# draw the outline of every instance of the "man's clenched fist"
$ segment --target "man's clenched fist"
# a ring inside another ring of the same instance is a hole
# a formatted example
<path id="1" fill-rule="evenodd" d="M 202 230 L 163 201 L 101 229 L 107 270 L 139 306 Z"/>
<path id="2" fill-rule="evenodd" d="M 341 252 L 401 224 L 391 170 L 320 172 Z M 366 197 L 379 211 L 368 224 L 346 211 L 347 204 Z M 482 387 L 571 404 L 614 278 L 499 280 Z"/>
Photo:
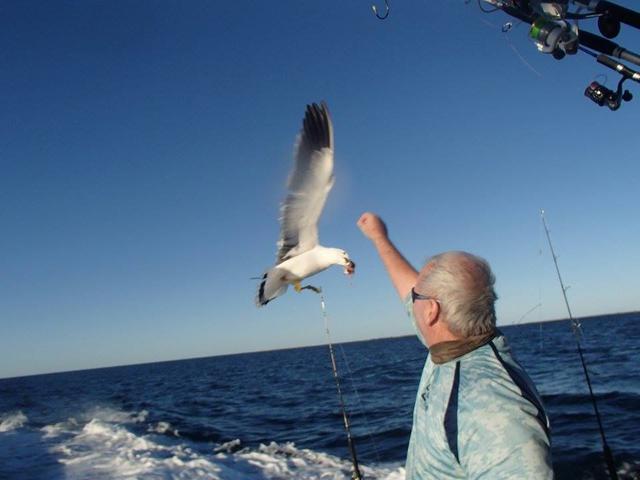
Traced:
<path id="1" fill-rule="evenodd" d="M 377 215 L 370 212 L 364 212 L 357 222 L 357 225 L 366 237 L 373 241 L 387 238 L 387 229 L 385 223 Z"/>

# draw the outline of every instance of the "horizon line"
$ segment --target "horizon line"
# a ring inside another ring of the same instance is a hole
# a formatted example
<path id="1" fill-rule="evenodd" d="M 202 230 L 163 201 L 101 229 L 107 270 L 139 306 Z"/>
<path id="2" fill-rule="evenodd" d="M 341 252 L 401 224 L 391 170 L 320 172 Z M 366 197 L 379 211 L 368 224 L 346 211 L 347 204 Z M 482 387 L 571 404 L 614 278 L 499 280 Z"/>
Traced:
<path id="1" fill-rule="evenodd" d="M 283 347 L 260 350 L 253 350 L 240 352 L 217 354 L 202 356 L 178 358 L 126 364 L 121 364 L 66 370 L 47 372 L 5 377 L 0 377 L 0 381 L 39 376 L 64 374 L 89 371 L 138 366 L 194 360 L 250 354 L 261 353 L 274 352 L 297 349 L 322 347 L 327 345 L 327 342 L 315 344 Z M 339 342 L 335 342 L 336 345 L 401 338 L 415 336 L 412 332 L 411 334 L 395 335 L 384 337 L 380 337 L 361 339 L 356 339 Z M 513 327 L 531 324 L 549 323 L 565 321 L 570 321 L 569 317 L 565 317 L 535 321 L 523 322 L 520 323 L 516 322 L 499 326 L 501 327 Z M 616 316 L 634 314 L 640 314 L 640 310 L 632 310 L 628 311 L 575 317 L 573 318 L 577 320 L 586 320 L 598 317 L 609 316 Z"/>

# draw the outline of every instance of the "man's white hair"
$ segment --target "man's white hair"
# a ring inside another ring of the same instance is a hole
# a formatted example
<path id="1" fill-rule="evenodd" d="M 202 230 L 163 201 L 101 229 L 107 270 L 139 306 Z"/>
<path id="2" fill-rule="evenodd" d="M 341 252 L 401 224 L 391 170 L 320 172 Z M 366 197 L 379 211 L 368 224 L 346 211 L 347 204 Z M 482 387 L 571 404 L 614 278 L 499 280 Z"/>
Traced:
<path id="1" fill-rule="evenodd" d="M 442 253 L 434 256 L 429 259 L 420 273 L 417 284 L 417 290 L 421 293 L 433 297 L 439 301 L 443 320 L 451 332 L 464 338 L 487 333 L 494 331 L 496 326 L 495 303 L 497 296 L 493 288 L 495 278 L 487 261 L 482 258 L 466 252 L 456 251 Z"/>

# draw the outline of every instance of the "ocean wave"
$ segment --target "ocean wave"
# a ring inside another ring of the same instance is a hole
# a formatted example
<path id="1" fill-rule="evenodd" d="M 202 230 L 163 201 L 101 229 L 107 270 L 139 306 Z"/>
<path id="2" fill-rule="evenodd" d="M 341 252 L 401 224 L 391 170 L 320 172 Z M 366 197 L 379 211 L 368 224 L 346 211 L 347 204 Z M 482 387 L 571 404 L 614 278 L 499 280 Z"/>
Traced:
<path id="1" fill-rule="evenodd" d="M 346 479 L 351 478 L 351 462 L 328 454 L 307 449 L 299 449 L 291 442 L 280 444 L 272 441 L 269 445 L 262 444 L 256 450 L 246 449 L 229 456 L 218 452 L 217 457 L 223 459 L 229 459 L 236 464 L 240 461 L 258 468 L 258 473 L 262 475 L 254 478 L 275 479 L 288 479 L 292 478 L 305 479 Z M 359 465 L 364 477 L 370 479 L 402 480 L 406 477 L 404 468 L 397 463 L 384 466 L 373 466 Z M 239 467 L 240 471 L 244 468 L 241 462 Z"/>
<path id="2" fill-rule="evenodd" d="M 138 412 L 127 412 L 109 407 L 96 406 L 83 414 L 83 418 L 91 420 L 100 420 L 105 422 L 122 424 L 141 423 L 147 419 L 149 412 L 144 409 Z"/>
<path id="3" fill-rule="evenodd" d="M 636 461 L 630 461 L 632 462 L 623 461 L 617 471 L 619 478 L 623 479 L 636 480 L 640 478 L 640 462 Z"/>
<path id="4" fill-rule="evenodd" d="M 60 422 L 42 427 L 41 430 L 44 433 L 43 438 L 48 439 L 54 438 L 66 434 L 73 434 L 78 428 L 79 422 L 74 418 L 72 417 L 67 420 L 63 422 Z"/>
<path id="5" fill-rule="evenodd" d="M 241 449 L 241 442 L 239 439 L 235 439 L 224 443 L 215 448 L 213 452 L 219 453 L 221 452 L 232 453 Z"/>
<path id="6" fill-rule="evenodd" d="M 148 432 L 161 434 L 172 435 L 179 437 L 180 435 L 178 430 L 174 428 L 169 422 L 161 421 L 154 425 L 150 425 L 147 430 Z"/>
<path id="7" fill-rule="evenodd" d="M 320 451 L 298 447 L 292 442 L 268 442 L 248 447 L 238 438 L 225 442 L 195 442 L 185 437 L 179 437 L 170 423 L 159 419 L 148 420 L 151 415 L 145 410 L 136 413 L 107 408 L 92 408 L 64 421 L 40 428 L 45 440 L 40 446 L 45 447 L 60 470 L 51 469 L 46 478 L 50 479 L 155 479 L 159 478 L 176 479 L 208 478 L 214 480 L 281 480 L 294 478 L 303 480 L 322 479 L 351 479 L 351 464 L 345 451 L 343 458 Z M 591 453 L 585 456 L 576 455 L 584 465 L 578 474 L 572 462 L 559 462 L 558 478 L 580 478 L 592 480 L 607 478 L 599 454 Z M 405 478 L 405 471 L 400 461 L 389 463 L 365 464 L 360 466 L 365 478 L 376 480 L 401 480 Z M 638 479 L 639 463 L 633 457 L 618 455 L 618 474 L 621 479 Z M 17 430 L 29 420 L 20 410 L 0 417 L 3 425 Z M 25 437 L 20 448 L 38 450 L 33 442 L 36 438 L 27 436 L 31 430 L 27 429 L 16 433 L 11 438 Z M 8 473 L 17 474 L 21 469 L 11 470 L 10 464 Z"/>
<path id="8" fill-rule="evenodd" d="M 148 412 L 134 414 L 108 409 L 95 409 L 90 412 L 98 415 L 85 423 L 72 418 L 66 421 L 44 427 L 45 436 L 54 441 L 49 449 L 64 468 L 64 478 L 120 479 L 171 478 L 189 479 L 194 478 L 209 478 L 213 480 L 238 480 L 242 479 L 275 480 L 295 478 L 304 480 L 319 479 L 351 479 L 351 462 L 323 452 L 299 448 L 293 443 L 276 443 L 262 444 L 257 447 L 243 447 L 239 438 L 222 444 L 204 444 L 179 437 L 168 422 L 161 421 L 151 424 L 142 432 L 134 425 L 146 419 Z M 362 465 L 361 470 L 366 477 L 375 480 L 404 480 L 404 468 L 399 463 L 386 465 Z"/>
<path id="9" fill-rule="evenodd" d="M 21 428 L 24 424 L 28 422 L 28 417 L 21 412 L 23 411 L 18 411 L 0 415 L 0 433 L 10 432 L 17 429 Z"/>

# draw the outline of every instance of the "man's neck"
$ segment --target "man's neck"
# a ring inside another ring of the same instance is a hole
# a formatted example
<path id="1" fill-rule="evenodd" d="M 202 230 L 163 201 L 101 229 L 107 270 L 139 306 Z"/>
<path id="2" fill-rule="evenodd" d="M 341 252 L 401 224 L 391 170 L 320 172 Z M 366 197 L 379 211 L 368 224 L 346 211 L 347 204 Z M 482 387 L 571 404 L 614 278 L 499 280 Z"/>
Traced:
<path id="1" fill-rule="evenodd" d="M 451 332 L 448 328 L 441 328 L 431 333 L 430 337 L 429 348 L 439 343 L 445 342 L 454 341 L 464 340 L 464 338 Z"/>

